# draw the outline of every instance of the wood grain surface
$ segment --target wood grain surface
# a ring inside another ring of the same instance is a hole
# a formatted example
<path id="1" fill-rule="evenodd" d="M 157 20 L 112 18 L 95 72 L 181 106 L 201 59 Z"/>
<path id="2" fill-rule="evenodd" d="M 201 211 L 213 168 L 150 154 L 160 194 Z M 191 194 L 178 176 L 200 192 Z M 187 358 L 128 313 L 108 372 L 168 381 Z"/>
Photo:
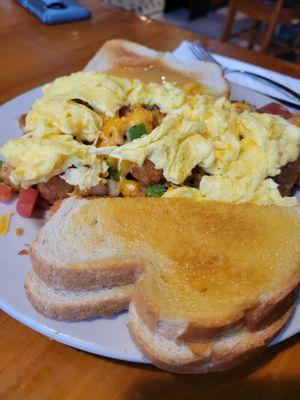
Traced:
<path id="1" fill-rule="evenodd" d="M 252 399 L 277 400 L 300 399 L 300 348 L 299 335 L 264 351 L 261 356 L 241 367 L 230 372 L 200 376 L 183 376 L 160 371 L 154 367 L 116 361 L 107 359 L 79 351 L 51 340 L 26 327 L 0 311 L 0 400 L 25 399 L 23 400 L 90 399 L 134 400 L 189 399 Z M 183 39 L 195 39 L 200 37 L 190 32 L 141 17 L 101 4 L 100 0 L 91 0 L 81 1 L 94 12 L 92 19 L 88 21 L 52 26 L 43 25 L 13 0 L 0 0 L 0 43 L 1 59 L 0 102 L 2 103 L 21 93 L 56 77 L 81 69 L 104 41 L 113 38 L 124 38 L 142 43 L 159 50 L 170 50 L 177 46 Z M 206 46 L 211 50 L 300 78 L 300 67 L 296 65 L 245 50 L 211 39 L 201 37 Z"/>

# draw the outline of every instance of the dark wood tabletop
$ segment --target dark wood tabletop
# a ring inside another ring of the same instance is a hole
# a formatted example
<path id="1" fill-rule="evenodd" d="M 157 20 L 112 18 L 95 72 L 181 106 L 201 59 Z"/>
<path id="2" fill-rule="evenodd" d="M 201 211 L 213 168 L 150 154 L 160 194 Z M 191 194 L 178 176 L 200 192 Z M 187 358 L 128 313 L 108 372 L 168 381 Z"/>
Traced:
<path id="1" fill-rule="evenodd" d="M 252 399 L 277 400 L 300 399 L 300 346 L 299 335 L 264 351 L 259 357 L 236 369 L 225 373 L 193 376 L 175 375 L 152 367 L 112 360 L 82 352 L 49 339 L 19 323 L 0 310 L 0 399 L 48 400 L 65 399 L 129 400 L 170 399 L 174 400 L 221 399 Z M 125 38 L 159 50 L 173 50 L 184 38 L 189 40 L 200 38 L 209 50 L 268 68 L 300 79 L 300 66 L 246 50 L 208 38 L 168 25 L 101 4 L 100 0 L 81 0 L 93 13 L 92 20 L 53 26 L 48 26 L 41 23 L 13 0 L 1 0 L 0 5 L 0 43 L 1 59 L 0 102 L 3 103 L 11 98 L 61 75 L 80 70 L 106 40 L 114 38 Z"/>

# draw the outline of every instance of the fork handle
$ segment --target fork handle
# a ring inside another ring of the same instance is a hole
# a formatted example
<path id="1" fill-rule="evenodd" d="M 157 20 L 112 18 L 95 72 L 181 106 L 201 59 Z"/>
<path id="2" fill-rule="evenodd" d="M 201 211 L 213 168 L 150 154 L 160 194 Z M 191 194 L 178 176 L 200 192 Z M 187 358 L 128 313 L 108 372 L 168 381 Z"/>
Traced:
<path id="1" fill-rule="evenodd" d="M 280 89 L 282 93 L 287 94 L 290 98 L 297 99 L 299 103 L 300 99 L 300 94 L 281 84 L 270 79 L 254 73 L 248 71 L 238 70 L 224 69 L 225 76 L 226 75 L 232 73 L 241 73 L 247 75 L 252 76 L 262 81 L 268 82 L 270 85 L 277 89 Z"/>

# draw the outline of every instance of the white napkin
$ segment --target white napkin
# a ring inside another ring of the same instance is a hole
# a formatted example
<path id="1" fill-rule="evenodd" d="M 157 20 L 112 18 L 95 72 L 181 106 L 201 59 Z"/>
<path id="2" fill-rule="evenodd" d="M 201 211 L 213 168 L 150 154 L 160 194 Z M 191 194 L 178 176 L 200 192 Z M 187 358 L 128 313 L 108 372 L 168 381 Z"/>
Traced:
<path id="1" fill-rule="evenodd" d="M 247 71 L 259 74 L 282 84 L 290 88 L 295 92 L 300 93 L 300 79 L 296 79 L 258 66 L 234 59 L 212 53 L 213 57 L 222 65 L 233 69 L 243 69 Z M 255 86 L 255 90 L 263 93 L 269 95 L 289 101 L 294 102 L 291 98 L 275 88 L 262 83 L 254 78 L 237 73 L 237 74 L 228 75 L 227 79 L 242 86 L 252 88 Z M 198 60 L 188 47 L 188 41 L 184 41 L 171 53 L 180 60 Z"/>

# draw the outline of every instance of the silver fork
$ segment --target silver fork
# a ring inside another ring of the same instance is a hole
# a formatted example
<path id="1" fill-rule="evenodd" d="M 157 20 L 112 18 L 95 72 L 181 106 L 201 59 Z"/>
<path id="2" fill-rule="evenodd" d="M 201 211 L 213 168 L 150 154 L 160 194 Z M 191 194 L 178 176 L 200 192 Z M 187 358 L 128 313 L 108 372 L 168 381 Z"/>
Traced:
<path id="1" fill-rule="evenodd" d="M 300 101 L 300 94 L 295 92 L 289 88 L 281 84 L 270 79 L 252 72 L 239 69 L 233 69 L 226 67 L 222 65 L 207 52 L 199 41 L 195 41 L 193 42 L 189 42 L 189 47 L 192 52 L 196 57 L 198 59 L 202 61 L 208 61 L 216 64 L 220 66 L 226 75 L 234 73 L 242 73 L 242 74 L 254 77 L 264 83 L 266 83 L 280 91 L 284 94 L 288 96 L 294 101 L 296 100 L 299 105 Z"/>

